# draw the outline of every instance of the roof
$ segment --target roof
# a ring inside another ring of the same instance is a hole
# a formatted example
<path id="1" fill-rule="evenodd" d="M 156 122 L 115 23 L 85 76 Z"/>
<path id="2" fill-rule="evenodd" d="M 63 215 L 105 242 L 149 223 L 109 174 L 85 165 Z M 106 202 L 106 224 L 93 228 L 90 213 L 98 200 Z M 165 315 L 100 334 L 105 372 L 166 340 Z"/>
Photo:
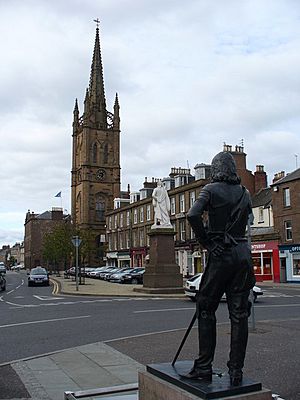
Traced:
<path id="1" fill-rule="evenodd" d="M 252 197 L 252 206 L 253 208 L 258 207 L 262 207 L 267 208 L 272 202 L 272 188 L 270 187 L 266 188 L 263 188 L 257 193 Z"/>
<path id="2" fill-rule="evenodd" d="M 51 211 L 47 211 L 43 212 L 44 213 L 38 215 L 37 218 L 38 219 L 52 219 L 52 215 Z"/>
<path id="3" fill-rule="evenodd" d="M 294 171 L 290 173 L 289 173 L 284 177 L 273 183 L 271 186 L 274 186 L 282 184 L 295 180 L 300 179 L 300 168 L 299 168 Z"/>
<path id="4" fill-rule="evenodd" d="M 262 235 L 265 235 L 272 234 L 276 233 L 274 229 L 274 227 L 251 227 L 251 237 Z"/>

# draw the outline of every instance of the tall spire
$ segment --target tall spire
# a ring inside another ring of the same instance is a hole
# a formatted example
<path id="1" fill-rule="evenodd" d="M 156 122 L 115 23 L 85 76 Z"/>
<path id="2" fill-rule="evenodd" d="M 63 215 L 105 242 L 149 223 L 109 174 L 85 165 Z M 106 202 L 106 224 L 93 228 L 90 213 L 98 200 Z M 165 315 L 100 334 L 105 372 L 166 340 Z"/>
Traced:
<path id="1" fill-rule="evenodd" d="M 103 73 L 100 44 L 99 33 L 99 21 L 98 19 L 94 21 L 97 23 L 95 40 L 91 70 L 89 86 L 89 98 L 90 112 L 95 115 L 95 120 L 102 128 L 106 128 L 107 124 L 106 105 L 104 86 Z"/>

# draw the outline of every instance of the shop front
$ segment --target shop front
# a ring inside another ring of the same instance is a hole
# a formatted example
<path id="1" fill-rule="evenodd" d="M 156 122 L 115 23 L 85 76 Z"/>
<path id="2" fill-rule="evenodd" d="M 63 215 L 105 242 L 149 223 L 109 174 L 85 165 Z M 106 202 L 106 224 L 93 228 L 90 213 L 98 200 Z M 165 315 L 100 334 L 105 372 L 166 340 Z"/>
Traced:
<path id="1" fill-rule="evenodd" d="M 130 267 L 130 255 L 129 251 L 125 252 L 123 252 L 119 251 L 117 257 L 118 266 L 119 268 L 123 268 Z"/>
<path id="2" fill-rule="evenodd" d="M 144 267 L 145 265 L 145 258 L 147 254 L 147 248 L 137 248 L 135 249 L 131 249 L 130 254 L 131 252 L 131 267 L 135 267 L 133 268 L 140 267 Z"/>
<path id="3" fill-rule="evenodd" d="M 117 259 L 118 255 L 118 253 L 116 252 L 107 252 L 106 255 L 106 265 L 109 266 L 117 267 L 118 265 Z"/>
<path id="4" fill-rule="evenodd" d="M 280 255 L 280 259 L 282 274 L 282 281 L 300 283 L 300 244 L 294 244 L 292 245 L 280 245 L 279 248 Z"/>
<path id="5" fill-rule="evenodd" d="M 277 241 L 268 241 L 264 242 L 253 242 L 251 245 L 252 257 L 254 269 L 255 274 L 257 282 L 268 281 L 280 282 L 280 269 L 278 243 Z"/>

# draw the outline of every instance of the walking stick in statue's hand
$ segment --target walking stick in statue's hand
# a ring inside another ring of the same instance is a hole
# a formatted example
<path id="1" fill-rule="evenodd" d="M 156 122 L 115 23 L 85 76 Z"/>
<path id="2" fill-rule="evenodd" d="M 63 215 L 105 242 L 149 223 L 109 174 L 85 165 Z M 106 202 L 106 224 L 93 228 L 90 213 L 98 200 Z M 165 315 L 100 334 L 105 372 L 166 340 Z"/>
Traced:
<path id="1" fill-rule="evenodd" d="M 194 324 L 197 317 L 197 310 L 194 314 L 189 326 L 184 336 L 180 345 L 174 358 L 171 365 L 174 366 L 181 351 L 182 347 L 183 347 L 186 340 Z"/>

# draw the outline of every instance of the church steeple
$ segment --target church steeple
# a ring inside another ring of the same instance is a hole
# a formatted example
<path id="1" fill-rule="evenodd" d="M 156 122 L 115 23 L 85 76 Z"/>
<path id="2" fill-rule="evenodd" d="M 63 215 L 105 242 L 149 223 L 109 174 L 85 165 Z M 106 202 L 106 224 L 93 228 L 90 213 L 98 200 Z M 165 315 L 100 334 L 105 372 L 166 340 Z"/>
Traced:
<path id="1" fill-rule="evenodd" d="M 100 45 L 98 20 L 96 20 L 97 24 L 95 40 L 91 69 L 89 87 L 89 110 L 91 115 L 93 115 L 93 120 L 95 121 L 99 128 L 107 128 L 107 120 L 106 103 L 104 87 L 103 72 L 101 53 Z"/>

